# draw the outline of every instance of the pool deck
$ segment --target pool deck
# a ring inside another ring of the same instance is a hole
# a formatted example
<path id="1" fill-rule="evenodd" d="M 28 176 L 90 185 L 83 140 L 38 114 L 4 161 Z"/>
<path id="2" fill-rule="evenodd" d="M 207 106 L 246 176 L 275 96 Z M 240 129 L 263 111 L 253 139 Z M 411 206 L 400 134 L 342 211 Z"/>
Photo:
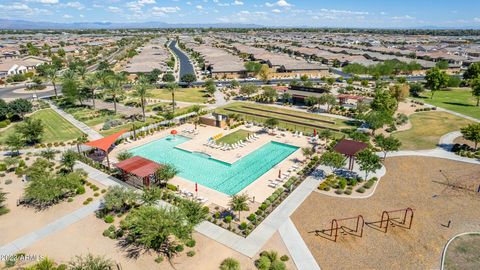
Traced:
<path id="1" fill-rule="evenodd" d="M 243 126 L 230 130 L 226 130 L 214 127 L 197 126 L 198 135 L 192 137 L 192 139 L 178 146 L 181 149 L 193 152 L 201 152 L 209 155 L 213 158 L 229 163 L 232 163 L 254 151 L 260 147 L 272 141 L 293 145 L 299 147 L 311 146 L 306 137 L 294 137 L 290 132 L 285 132 L 285 137 L 269 135 L 265 133 L 257 134 L 260 138 L 242 148 L 226 151 L 210 148 L 204 145 L 210 137 L 214 136 L 222 132 L 225 135 L 240 129 L 245 129 L 254 132 L 259 131 L 260 127 L 247 128 Z M 300 148 L 285 159 L 242 190 L 240 193 L 247 193 L 252 200 L 249 208 L 254 209 L 264 200 L 271 195 L 275 189 L 268 186 L 270 184 L 269 180 L 273 180 L 277 178 L 280 169 L 284 173 L 300 160 L 305 160 Z M 221 192 L 215 190 L 201 185 L 198 186 L 198 193 L 195 193 L 195 183 L 182 177 L 176 176 L 169 182 L 179 187 L 179 189 L 191 192 L 197 196 L 208 199 L 206 205 L 227 207 L 231 197 Z M 116 155 L 121 151 L 128 150 L 148 143 L 170 135 L 171 129 L 167 129 L 146 138 L 127 144 L 122 144 L 116 147 L 110 154 L 111 160 L 116 163 Z M 195 128 L 192 124 L 186 124 L 175 128 L 180 134 L 182 130 Z M 296 175 L 292 172 L 291 176 Z"/>

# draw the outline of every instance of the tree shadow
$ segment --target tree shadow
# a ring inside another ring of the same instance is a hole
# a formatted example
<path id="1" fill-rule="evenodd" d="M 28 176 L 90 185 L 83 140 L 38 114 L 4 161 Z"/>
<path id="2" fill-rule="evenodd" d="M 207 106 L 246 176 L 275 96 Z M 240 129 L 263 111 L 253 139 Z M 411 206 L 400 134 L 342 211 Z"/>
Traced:
<path id="1" fill-rule="evenodd" d="M 456 102 L 442 102 L 445 104 L 453 105 L 457 106 L 468 107 L 475 107 L 474 105 L 462 103 Z"/>

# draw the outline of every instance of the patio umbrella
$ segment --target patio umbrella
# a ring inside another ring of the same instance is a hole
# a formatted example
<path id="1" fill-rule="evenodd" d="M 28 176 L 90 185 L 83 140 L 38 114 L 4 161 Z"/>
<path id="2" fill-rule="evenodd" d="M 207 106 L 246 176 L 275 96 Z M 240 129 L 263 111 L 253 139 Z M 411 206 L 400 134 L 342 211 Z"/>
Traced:
<path id="1" fill-rule="evenodd" d="M 314 129 L 313 136 L 316 137 L 317 133 L 316 129 Z"/>
<path id="2" fill-rule="evenodd" d="M 199 183 L 195 182 L 195 187 L 196 197 L 198 197 L 198 184 Z"/>
<path id="3" fill-rule="evenodd" d="M 281 170 L 279 170 L 278 177 L 281 178 Z"/>
<path id="4" fill-rule="evenodd" d="M 170 134 L 174 136 L 174 139 L 177 133 L 177 130 L 173 130 L 169 133 L 172 133 Z"/>

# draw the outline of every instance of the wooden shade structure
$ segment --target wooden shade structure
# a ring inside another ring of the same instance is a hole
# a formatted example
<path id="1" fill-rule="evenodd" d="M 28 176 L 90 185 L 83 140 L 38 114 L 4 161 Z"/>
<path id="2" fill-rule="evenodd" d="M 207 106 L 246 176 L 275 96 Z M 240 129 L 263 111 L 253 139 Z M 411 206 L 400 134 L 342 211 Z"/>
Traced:
<path id="1" fill-rule="evenodd" d="M 367 148 L 368 148 L 369 145 L 365 143 L 351 140 L 343 139 L 336 144 L 334 148 L 335 151 L 344 155 L 348 157 L 349 159 L 349 170 L 353 170 L 354 161 L 356 154 L 361 151 Z"/>

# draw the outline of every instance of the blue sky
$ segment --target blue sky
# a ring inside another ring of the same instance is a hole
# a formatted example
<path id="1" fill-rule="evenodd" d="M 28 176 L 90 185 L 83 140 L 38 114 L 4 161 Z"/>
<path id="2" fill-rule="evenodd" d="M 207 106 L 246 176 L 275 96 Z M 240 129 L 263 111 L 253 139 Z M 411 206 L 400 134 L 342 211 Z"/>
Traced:
<path id="1" fill-rule="evenodd" d="M 104 22 L 134 22 L 157 21 L 176 23 L 252 23 L 271 26 L 364 27 L 415 27 L 432 26 L 455 27 L 480 27 L 480 0 L 382 0 L 338 0 L 334 1 L 314 0 L 303 1 L 291 0 L 192 0 L 188 1 L 174 0 L 20 0 L 0 0 L 0 18 L 7 19 L 22 19 L 34 21 L 67 22 Z"/>

